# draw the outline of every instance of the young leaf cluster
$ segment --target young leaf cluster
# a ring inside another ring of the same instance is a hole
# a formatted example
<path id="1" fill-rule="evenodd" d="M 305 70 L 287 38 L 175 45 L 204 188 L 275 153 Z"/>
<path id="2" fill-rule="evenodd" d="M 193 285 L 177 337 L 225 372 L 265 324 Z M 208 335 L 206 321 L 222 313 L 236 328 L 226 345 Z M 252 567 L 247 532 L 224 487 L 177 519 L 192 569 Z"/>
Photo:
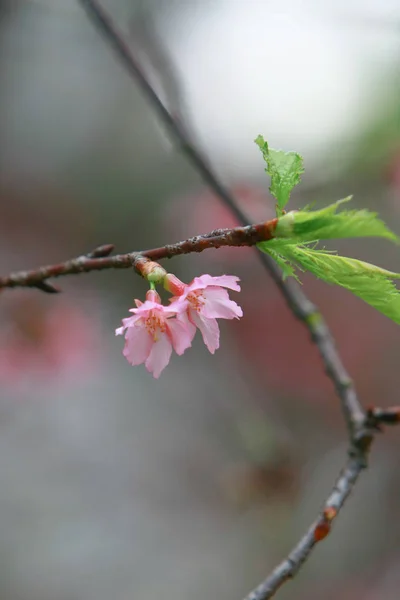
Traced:
<path id="1" fill-rule="evenodd" d="M 327 283 L 342 286 L 400 325 L 400 293 L 394 282 L 400 275 L 361 260 L 339 256 L 336 252 L 317 247 L 320 240 L 356 237 L 381 237 L 399 244 L 399 238 L 378 217 L 376 213 L 366 210 L 338 210 L 345 203 L 351 200 L 351 196 L 319 210 L 307 209 L 285 213 L 284 209 L 293 188 L 300 180 L 302 170 L 302 159 L 298 154 L 271 150 L 260 135 L 256 141 L 268 166 L 266 170 L 271 175 L 271 185 L 270 190 L 277 200 L 277 210 L 278 222 L 274 234 L 274 239 L 258 244 L 260 249 L 271 256 L 281 267 L 284 277 L 293 276 L 297 279 L 296 269 L 310 272 Z"/>

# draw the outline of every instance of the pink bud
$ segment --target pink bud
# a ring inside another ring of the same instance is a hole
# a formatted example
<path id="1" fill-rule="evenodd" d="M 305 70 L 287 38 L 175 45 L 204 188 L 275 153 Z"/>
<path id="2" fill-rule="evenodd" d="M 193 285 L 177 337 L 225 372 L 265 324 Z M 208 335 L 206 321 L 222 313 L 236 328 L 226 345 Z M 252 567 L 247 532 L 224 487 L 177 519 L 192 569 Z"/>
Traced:
<path id="1" fill-rule="evenodd" d="M 183 294 L 187 286 L 173 274 L 169 273 L 164 277 L 164 286 L 166 290 L 170 292 L 176 296 L 179 296 Z"/>
<path id="2" fill-rule="evenodd" d="M 151 289 L 146 292 L 146 300 L 151 302 L 155 302 L 156 303 L 161 304 L 161 298 L 157 292 L 158 291 L 154 290 Z"/>

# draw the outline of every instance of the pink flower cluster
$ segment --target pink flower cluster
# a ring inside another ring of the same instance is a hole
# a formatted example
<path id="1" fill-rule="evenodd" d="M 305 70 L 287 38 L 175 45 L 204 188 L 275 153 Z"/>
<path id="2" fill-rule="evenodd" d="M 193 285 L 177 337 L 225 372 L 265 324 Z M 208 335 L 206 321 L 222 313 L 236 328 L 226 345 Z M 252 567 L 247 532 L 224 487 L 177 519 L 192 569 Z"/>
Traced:
<path id="1" fill-rule="evenodd" d="M 162 305 L 160 296 L 153 290 L 147 291 L 145 303 L 135 299 L 136 307 L 129 310 L 134 315 L 122 320 L 123 326 L 115 330 L 117 335 L 125 335 L 124 355 L 130 364 L 137 365 L 144 363 L 148 371 L 157 379 L 168 364 L 173 350 L 180 356 L 191 346 L 197 327 L 200 331 L 205 344 L 212 355 L 219 346 L 219 327 L 216 318 L 232 319 L 242 317 L 242 309 L 230 299 L 226 288 L 239 292 L 238 277 L 223 275 L 216 278 L 206 274 L 194 279 L 190 284 L 186 285 L 173 275 L 169 274 L 165 276 L 164 284 L 167 290 L 174 294 L 169 306 Z"/>

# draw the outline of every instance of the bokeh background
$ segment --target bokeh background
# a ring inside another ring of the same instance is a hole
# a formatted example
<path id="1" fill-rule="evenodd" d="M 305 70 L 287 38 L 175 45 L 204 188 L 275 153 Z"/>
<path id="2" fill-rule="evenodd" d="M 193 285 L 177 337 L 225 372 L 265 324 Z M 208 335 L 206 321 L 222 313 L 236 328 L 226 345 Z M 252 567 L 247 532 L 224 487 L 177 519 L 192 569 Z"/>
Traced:
<path id="1" fill-rule="evenodd" d="M 172 362 L 157 382 L 141 367 L 131 368 L 122 356 L 122 340 L 113 331 L 145 288 L 140 278 L 125 269 L 60 279 L 63 294 L 51 297 L 34 290 L 2 292 L 0 302 L 0 597 L 5 600 L 149 600 L 155 597 L 238 600 L 254 587 L 289 550 L 318 512 L 346 456 L 346 433 L 337 398 L 305 329 L 294 318 L 251 250 L 227 249 L 176 259 L 167 266 L 187 282 L 200 273 L 240 275 L 243 320 L 222 323 L 221 349 L 211 357 L 198 336 L 192 349 Z M 398 0 L 287 0 L 283 4 L 265 0 L 108 0 L 103 3 L 110 10 L 164 101 L 189 131 L 252 220 L 268 219 L 274 208 L 260 154 L 252 140 L 261 132 L 272 146 L 303 153 L 306 170 L 291 207 L 331 202 L 353 193 L 355 205 L 377 210 L 396 232 L 400 232 L 400 6 Z M 0 5 L 0 261 L 2 274 L 80 255 L 103 243 L 114 243 L 120 252 L 161 245 L 220 226 L 234 226 L 234 220 L 175 147 L 136 86 L 74 0 L 3 0 Z M 390 429 L 376 443 L 370 465 L 330 535 L 295 580 L 277 594 L 283 599 L 397 600 L 400 581 L 400 433 Z M 304 289 L 325 315 L 364 405 L 398 404 L 400 334 L 397 326 L 348 293 L 304 276 Z M 400 272 L 399 251 L 384 241 L 343 240 L 336 246 L 342 252 Z"/>

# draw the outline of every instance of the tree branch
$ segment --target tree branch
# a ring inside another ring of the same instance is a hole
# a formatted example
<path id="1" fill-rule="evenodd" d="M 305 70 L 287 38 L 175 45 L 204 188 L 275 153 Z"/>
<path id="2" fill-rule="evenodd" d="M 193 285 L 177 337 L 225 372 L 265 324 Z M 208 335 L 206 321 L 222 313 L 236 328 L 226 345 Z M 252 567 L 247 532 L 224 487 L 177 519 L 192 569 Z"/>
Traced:
<path id="1" fill-rule="evenodd" d="M 238 247 L 243 246 L 253 246 L 260 242 L 272 239 L 277 222 L 277 218 L 262 223 L 228 229 L 217 229 L 203 235 L 199 235 L 180 242 L 153 249 L 112 256 L 108 256 L 115 247 L 111 244 L 98 247 L 88 254 L 53 265 L 44 266 L 34 270 L 16 272 L 0 279 L 0 288 L 27 287 L 37 287 L 43 291 L 54 288 L 46 280 L 50 278 L 101 270 L 135 267 L 139 258 L 145 258 L 155 261 L 189 253 L 198 253 L 210 248 L 218 248 L 224 246 Z"/>
<path id="2" fill-rule="evenodd" d="M 315 545 L 329 533 L 332 522 L 337 515 L 353 488 L 365 465 L 363 454 L 349 458 L 347 463 L 325 503 L 324 510 L 289 554 L 256 589 L 247 596 L 244 600 L 266 600 L 272 597 L 285 582 L 294 577 L 309 556 Z"/>
<path id="3" fill-rule="evenodd" d="M 332 523 L 352 491 L 362 471 L 367 465 L 368 454 L 376 433 L 382 430 L 382 425 L 400 425 L 400 406 L 394 406 L 385 409 L 372 407 L 368 408 L 363 425 L 356 428 L 350 442 L 348 462 L 340 474 L 334 488 L 325 502 L 324 507 L 320 515 L 313 523 L 305 534 L 288 555 L 257 588 L 252 591 L 244 600 L 267 600 L 273 597 L 280 587 L 287 581 L 295 576 L 297 572 L 309 556 L 315 545 L 329 534 Z"/>
<path id="4" fill-rule="evenodd" d="M 342 363 L 328 328 L 319 312 L 293 280 L 283 281 L 282 274 L 275 262 L 266 255 L 259 253 L 260 260 L 280 289 L 292 313 L 305 324 L 318 348 L 327 373 L 333 382 L 339 397 L 348 429 L 350 444 L 348 461 L 326 502 L 322 513 L 288 556 L 257 589 L 248 596 L 246 600 L 266 600 L 272 597 L 282 584 L 294 575 L 303 564 L 318 541 L 322 540 L 329 532 L 331 524 L 351 492 L 361 472 L 366 467 L 369 448 L 380 422 L 398 422 L 391 412 L 372 408 L 367 415 L 362 408 L 351 380 Z M 0 287 L 33 286 L 46 291 L 47 278 L 109 268 L 127 268 L 135 265 L 138 259 L 145 257 L 154 260 L 158 260 L 190 252 L 199 252 L 207 248 L 225 245 L 254 245 L 259 241 L 270 238 L 256 238 L 261 230 L 265 236 L 266 224 L 262 224 L 258 233 L 255 226 L 248 225 L 245 216 L 237 205 L 234 198 L 222 184 L 186 132 L 184 127 L 170 114 L 157 95 L 123 37 L 97 0 L 78 0 L 106 40 L 112 47 L 134 81 L 138 83 L 148 101 L 180 146 L 181 150 L 210 187 L 245 227 L 228 230 L 220 230 L 172 245 L 139 253 L 133 253 L 109 257 L 107 253 L 84 256 L 56 265 L 41 268 L 37 270 L 12 274 L 0 280 Z"/>

